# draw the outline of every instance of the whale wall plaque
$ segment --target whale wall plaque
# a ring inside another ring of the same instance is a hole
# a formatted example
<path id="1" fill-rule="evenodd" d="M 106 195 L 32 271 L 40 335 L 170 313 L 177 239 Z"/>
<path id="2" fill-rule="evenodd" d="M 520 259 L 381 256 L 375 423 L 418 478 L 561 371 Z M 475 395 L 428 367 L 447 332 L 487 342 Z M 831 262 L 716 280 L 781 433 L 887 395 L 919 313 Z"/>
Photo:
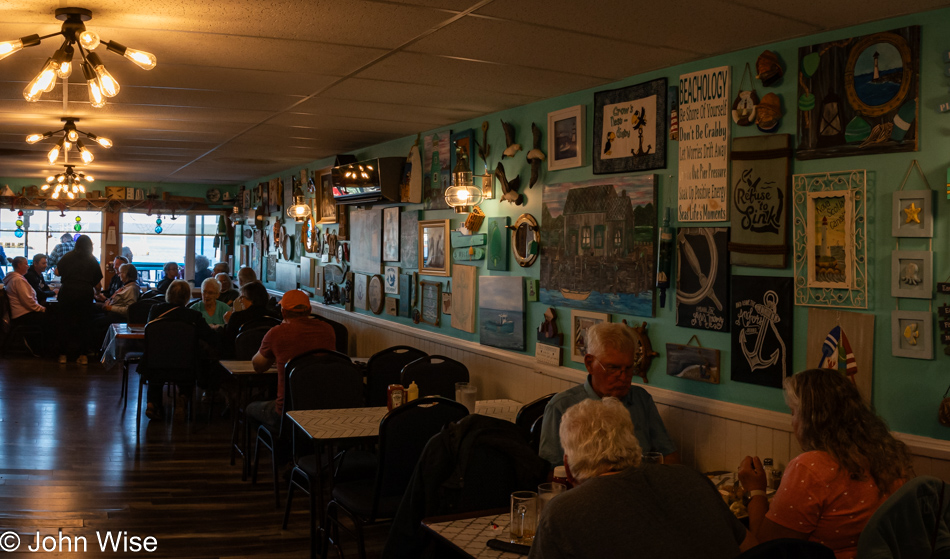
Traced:
<path id="1" fill-rule="evenodd" d="M 731 159 L 732 208 L 731 217 L 732 229 L 729 250 L 731 264 L 767 268 L 786 268 L 789 250 L 790 178 L 792 148 L 791 136 L 783 134 L 737 138 L 733 140 Z"/>
<path id="2" fill-rule="evenodd" d="M 732 348 L 731 380 L 778 388 L 782 388 L 783 379 L 792 373 L 793 306 L 793 278 L 785 277 L 732 276 L 731 326 Z"/>

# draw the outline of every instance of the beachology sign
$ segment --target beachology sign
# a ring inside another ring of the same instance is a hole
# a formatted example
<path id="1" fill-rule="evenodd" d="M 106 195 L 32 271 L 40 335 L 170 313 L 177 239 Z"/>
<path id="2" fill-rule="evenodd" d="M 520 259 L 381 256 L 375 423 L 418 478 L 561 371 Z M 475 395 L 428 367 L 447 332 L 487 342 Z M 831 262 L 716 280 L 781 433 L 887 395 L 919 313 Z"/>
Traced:
<path id="1" fill-rule="evenodd" d="M 679 89 L 679 162 L 678 219 L 682 222 L 709 222 L 726 221 L 729 217 L 729 207 L 727 201 L 729 186 L 729 154 L 731 115 L 731 104 L 729 98 L 731 90 L 731 67 L 714 68 L 680 76 Z"/>

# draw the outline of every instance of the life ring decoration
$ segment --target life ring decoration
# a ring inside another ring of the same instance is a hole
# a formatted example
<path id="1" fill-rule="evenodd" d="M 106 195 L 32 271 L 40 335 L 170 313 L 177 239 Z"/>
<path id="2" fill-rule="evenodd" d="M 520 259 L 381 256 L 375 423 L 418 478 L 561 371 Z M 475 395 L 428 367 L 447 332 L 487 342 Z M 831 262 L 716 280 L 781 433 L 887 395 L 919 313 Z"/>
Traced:
<path id="1" fill-rule="evenodd" d="M 685 259 L 699 279 L 700 287 L 697 291 L 690 293 L 677 289 L 677 302 L 689 305 L 696 305 L 708 297 L 720 312 L 724 309 L 713 289 L 717 273 L 719 256 L 711 229 L 707 228 L 698 228 L 700 233 L 707 241 L 710 256 L 709 271 L 708 275 L 703 272 L 699 261 L 686 236 L 696 234 L 687 232 L 695 230 L 688 228 L 679 230 L 678 241 L 681 246 L 681 254 L 685 257 L 678 260 L 677 265 L 679 274 L 683 259 Z"/>

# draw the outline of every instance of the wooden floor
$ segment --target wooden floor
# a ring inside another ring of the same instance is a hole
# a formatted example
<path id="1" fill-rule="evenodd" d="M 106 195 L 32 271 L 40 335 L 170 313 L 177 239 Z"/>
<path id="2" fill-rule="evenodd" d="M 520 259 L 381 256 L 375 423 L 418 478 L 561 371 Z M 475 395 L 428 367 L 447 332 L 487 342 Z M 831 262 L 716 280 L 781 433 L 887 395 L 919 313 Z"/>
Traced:
<path id="1" fill-rule="evenodd" d="M 163 422 L 150 422 L 142 416 L 141 433 L 137 438 L 134 394 L 127 410 L 119 402 L 121 372 L 107 373 L 99 363 L 86 367 L 12 355 L 0 359 L 0 546 L 10 543 L 9 530 L 20 535 L 20 551 L 11 556 L 26 556 L 38 530 L 44 536 L 86 537 L 88 557 L 113 556 L 117 553 L 101 553 L 97 538 L 124 531 L 130 536 L 155 537 L 158 551 L 141 556 L 207 558 L 268 557 L 309 557 L 308 513 L 304 494 L 297 498 L 287 531 L 280 530 L 283 510 L 274 509 L 269 463 L 262 460 L 261 479 L 257 485 L 241 481 L 240 463 L 229 466 L 230 421 L 217 413 L 209 424 L 206 414 L 195 423 L 170 418 Z M 367 552 L 377 558 L 385 542 L 387 526 L 367 530 Z M 354 542 L 343 542 L 347 558 L 357 556 Z M 77 557 L 63 546 L 64 553 L 45 553 L 47 557 Z M 286 487 L 282 483 L 281 500 L 286 501 Z M 133 391 L 138 375 L 132 374 Z"/>

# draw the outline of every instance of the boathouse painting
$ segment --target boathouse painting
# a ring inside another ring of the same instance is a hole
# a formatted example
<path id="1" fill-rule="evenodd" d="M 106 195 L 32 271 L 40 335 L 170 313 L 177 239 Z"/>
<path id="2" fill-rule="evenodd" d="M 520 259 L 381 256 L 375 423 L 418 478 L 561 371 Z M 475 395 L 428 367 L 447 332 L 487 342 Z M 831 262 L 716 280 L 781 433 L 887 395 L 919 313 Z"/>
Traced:
<path id="1" fill-rule="evenodd" d="M 657 236 L 656 175 L 642 175 L 629 177 L 613 177 L 573 183 L 564 183 L 544 186 L 541 226 L 541 301 L 547 305 L 638 316 L 655 316 L 655 245 Z"/>

